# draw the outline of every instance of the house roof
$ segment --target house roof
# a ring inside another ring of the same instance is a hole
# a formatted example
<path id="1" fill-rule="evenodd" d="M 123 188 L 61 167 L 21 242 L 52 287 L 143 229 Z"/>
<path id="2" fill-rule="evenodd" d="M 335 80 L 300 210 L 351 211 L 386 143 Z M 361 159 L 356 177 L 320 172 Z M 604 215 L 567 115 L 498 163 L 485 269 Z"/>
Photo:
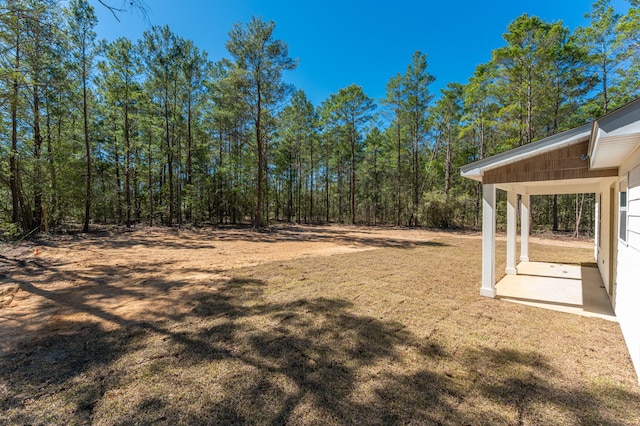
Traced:
<path id="1" fill-rule="evenodd" d="M 617 109 L 597 120 L 596 120 L 590 141 L 590 168 L 595 169 L 612 167 L 616 167 L 620 165 L 628 155 L 632 153 L 640 144 L 640 98 L 639 98 L 622 107 Z"/>
<path id="2" fill-rule="evenodd" d="M 461 176 L 480 181 L 486 172 L 512 163 L 519 162 L 546 153 L 589 140 L 589 168 L 593 170 L 613 168 L 617 167 L 633 152 L 640 146 L 640 98 L 629 103 L 592 122 L 529 144 L 506 151 L 461 167 Z"/>
<path id="3" fill-rule="evenodd" d="M 543 139 L 532 143 L 515 148 L 469 164 L 461 167 L 461 175 L 464 177 L 481 181 L 485 171 L 491 170 L 512 163 L 520 161 L 575 144 L 590 139 L 592 124 L 586 124 L 581 126 Z"/>

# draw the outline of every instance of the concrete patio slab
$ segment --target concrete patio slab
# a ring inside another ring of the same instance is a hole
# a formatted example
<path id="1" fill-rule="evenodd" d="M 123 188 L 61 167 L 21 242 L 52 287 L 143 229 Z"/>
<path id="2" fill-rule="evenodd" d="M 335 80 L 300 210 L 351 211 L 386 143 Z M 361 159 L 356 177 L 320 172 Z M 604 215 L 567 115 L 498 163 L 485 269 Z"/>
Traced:
<path id="1" fill-rule="evenodd" d="M 589 265 L 570 265 L 536 262 L 521 262 L 517 268 L 517 275 L 506 275 L 496 286 L 497 298 L 507 301 L 553 310 L 586 316 L 597 317 L 607 320 L 618 322 L 597 268 Z"/>

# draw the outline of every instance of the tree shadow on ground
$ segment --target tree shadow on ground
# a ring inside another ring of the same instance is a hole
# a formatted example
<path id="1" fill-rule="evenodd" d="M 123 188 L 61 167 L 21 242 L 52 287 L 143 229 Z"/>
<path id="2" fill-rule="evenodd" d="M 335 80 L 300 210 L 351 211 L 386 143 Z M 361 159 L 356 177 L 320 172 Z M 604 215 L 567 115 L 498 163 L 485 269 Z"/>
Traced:
<path id="1" fill-rule="evenodd" d="M 556 411 L 563 421 L 579 424 L 616 424 L 615 405 L 637 401 L 637 396 L 606 383 L 598 387 L 604 397 L 578 387 L 566 388 L 551 379 L 562 372 L 555 371 L 550 360 L 538 353 L 504 348 L 465 347 L 454 354 L 443 341 L 419 338 L 402 322 L 358 312 L 353 302 L 339 298 L 320 297 L 291 299 L 273 294 L 268 282 L 238 274 L 227 280 L 219 280 L 214 291 L 195 292 L 186 312 L 175 314 L 170 312 L 145 320 L 124 318 L 91 303 L 88 296 L 59 294 L 24 280 L 20 288 L 57 304 L 117 324 L 116 330 L 106 330 L 95 323 L 80 323 L 36 340 L 27 340 L 0 357 L 0 410 L 9 424 L 67 423 L 136 424 L 468 424 L 556 423 L 560 417 L 549 416 L 544 409 Z M 187 285 L 159 277 L 146 285 L 162 290 Z M 30 264 L 33 273 L 45 273 L 46 263 Z M 120 289 L 134 297 L 146 297 L 134 289 Z M 99 295 L 101 286 L 97 284 L 89 296 Z M 453 364 L 462 366 L 458 371 L 447 371 Z"/>
<path id="2" fill-rule="evenodd" d="M 266 282 L 247 278 L 235 278 L 226 282 L 213 294 L 203 294 L 197 297 L 190 312 L 177 316 L 168 315 L 154 322 L 125 319 L 82 301 L 80 297 L 68 298 L 27 282 L 20 282 L 22 290 L 117 324 L 117 330 L 105 331 L 97 323 L 77 324 L 64 334 L 53 333 L 36 340 L 26 340 L 0 358 L 0 407 L 10 423 L 91 422 L 106 414 L 116 423 L 183 422 L 207 423 L 256 421 L 277 424 L 301 421 L 299 410 L 303 407 L 311 417 L 326 418 L 338 423 L 354 423 L 371 411 L 366 403 L 348 402 L 361 381 L 361 370 L 382 361 L 386 363 L 402 362 L 400 348 L 411 347 L 429 356 L 441 353 L 432 346 L 424 347 L 401 323 L 353 314 L 351 302 L 339 299 L 318 298 L 278 302 L 264 300 Z M 203 366 L 216 369 L 219 363 L 224 371 L 210 384 L 223 390 L 219 393 L 209 393 L 204 388 L 199 396 L 203 403 L 199 409 L 186 408 L 167 395 L 188 393 L 188 387 L 196 384 L 190 379 L 181 384 L 172 381 L 169 371 L 190 375 L 190 368 L 199 376 Z M 141 396 L 114 412 L 103 407 L 114 402 L 107 393 L 119 393 L 132 386 Z M 58 408 L 47 411 L 44 405 Z M 169 287 L 171 283 L 157 283 Z"/>
<path id="3" fill-rule="evenodd" d="M 620 410 L 631 405 L 637 407 L 640 402 L 639 395 L 627 391 L 613 382 L 609 383 L 604 382 L 587 389 L 578 382 L 574 385 L 560 385 L 554 379 L 565 373 L 554 369 L 549 359 L 534 351 L 522 351 L 513 349 L 484 347 L 468 350 L 462 360 L 473 382 L 477 384 L 477 389 L 484 398 L 505 409 L 518 424 L 536 423 L 557 424 L 564 423 L 609 425 L 620 424 Z"/>
<path id="4" fill-rule="evenodd" d="M 410 239 L 377 235 L 373 232 L 357 228 L 352 229 L 324 227 L 286 225 L 266 230 L 256 230 L 246 227 L 230 227 L 214 228 L 210 227 L 182 230 L 176 228 L 168 230 L 163 228 L 142 228 L 122 233 L 116 231 L 97 234 L 81 234 L 64 237 L 51 238 L 44 236 L 36 240 L 39 245 L 50 247 L 58 247 L 62 244 L 76 244 L 86 242 L 91 242 L 93 248 L 97 250 L 104 249 L 129 248 L 137 246 L 145 246 L 149 247 L 157 245 L 159 232 L 171 238 L 162 239 L 162 247 L 173 249 L 214 249 L 217 241 L 239 241 L 261 243 L 303 242 L 332 242 L 343 245 L 356 245 L 380 248 L 392 247 L 399 248 L 414 248 L 424 246 L 442 246 L 447 245 L 440 242 L 418 238 Z"/>

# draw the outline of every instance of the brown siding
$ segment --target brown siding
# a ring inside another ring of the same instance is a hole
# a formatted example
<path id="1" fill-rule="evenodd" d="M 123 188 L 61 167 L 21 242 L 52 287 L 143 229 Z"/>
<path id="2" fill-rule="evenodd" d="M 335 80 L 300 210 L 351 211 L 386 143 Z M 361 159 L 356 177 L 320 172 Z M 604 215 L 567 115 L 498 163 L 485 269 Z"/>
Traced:
<path id="1" fill-rule="evenodd" d="M 585 141 L 574 145 L 556 150 L 485 172 L 483 179 L 483 184 L 542 181 L 617 176 L 618 172 L 617 168 L 594 170 L 588 170 L 588 160 L 580 160 L 581 156 L 587 154 L 589 141 Z"/>

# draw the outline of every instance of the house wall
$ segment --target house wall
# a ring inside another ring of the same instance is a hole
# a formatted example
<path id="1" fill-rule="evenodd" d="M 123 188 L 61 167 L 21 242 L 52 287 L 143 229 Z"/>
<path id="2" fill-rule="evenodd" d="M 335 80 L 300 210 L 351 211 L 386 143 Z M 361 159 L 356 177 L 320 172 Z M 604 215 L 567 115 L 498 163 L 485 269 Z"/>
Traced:
<path id="1" fill-rule="evenodd" d="M 626 178 L 627 192 L 628 237 L 627 242 L 618 239 L 617 250 L 616 289 L 616 303 L 615 310 L 636 371 L 640 378 L 640 230 L 640 148 L 631 157 L 626 160 L 620 168 L 620 179 Z M 617 234 L 613 237 L 617 240 Z"/>
<path id="2" fill-rule="evenodd" d="M 596 244 L 596 257 L 597 263 L 604 285 L 607 291 L 614 307 L 615 301 L 613 291 L 613 285 L 610 271 L 613 260 L 611 254 L 615 240 L 611 238 L 615 233 L 615 222 L 616 216 L 611 214 L 611 205 L 615 206 L 617 202 L 614 195 L 613 200 L 611 196 L 611 183 L 605 183 L 600 186 L 599 193 L 599 202 L 596 208 L 596 214 L 602 218 L 596 222 L 601 228 L 596 230 L 596 235 L 600 237 Z M 612 235 L 612 226 L 614 230 Z"/>

